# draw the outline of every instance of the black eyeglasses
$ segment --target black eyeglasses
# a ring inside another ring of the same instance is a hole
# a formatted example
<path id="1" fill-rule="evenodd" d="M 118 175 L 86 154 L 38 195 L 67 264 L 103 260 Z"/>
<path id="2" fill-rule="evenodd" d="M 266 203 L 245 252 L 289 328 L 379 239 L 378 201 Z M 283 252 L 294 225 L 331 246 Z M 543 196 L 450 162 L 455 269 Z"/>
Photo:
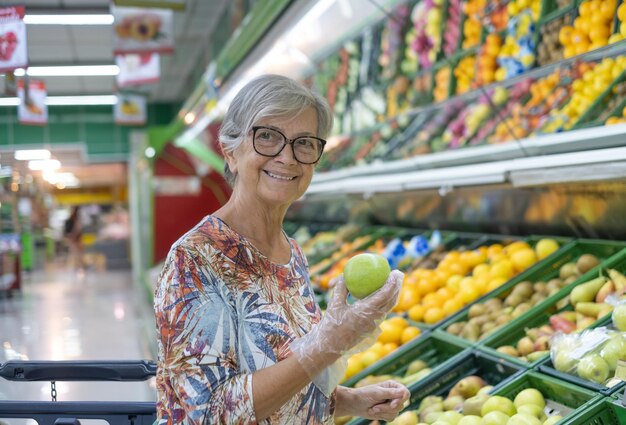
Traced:
<path id="1" fill-rule="evenodd" d="M 307 136 L 298 137 L 294 139 L 288 139 L 283 133 L 276 129 L 261 126 L 252 127 L 253 135 L 253 146 L 256 152 L 260 155 L 268 157 L 275 157 L 279 155 L 287 144 L 291 145 L 294 158 L 299 162 L 303 164 L 314 164 L 319 160 L 323 152 L 326 141 L 317 137 Z"/>

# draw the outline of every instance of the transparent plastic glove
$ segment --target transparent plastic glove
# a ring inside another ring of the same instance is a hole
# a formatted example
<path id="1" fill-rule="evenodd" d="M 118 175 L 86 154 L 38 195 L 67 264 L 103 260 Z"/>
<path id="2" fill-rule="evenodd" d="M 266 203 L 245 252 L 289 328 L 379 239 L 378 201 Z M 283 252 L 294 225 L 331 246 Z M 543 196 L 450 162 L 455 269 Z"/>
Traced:
<path id="1" fill-rule="evenodd" d="M 378 326 L 397 302 L 404 275 L 399 270 L 393 270 L 384 286 L 372 294 L 351 304 L 346 303 L 348 293 L 342 276 L 339 277 L 336 283 L 326 311 L 319 323 L 313 326 L 310 332 L 304 336 L 293 341 L 290 346 L 291 351 L 317 387 L 328 397 L 344 376 L 347 360 L 345 356 L 362 351 L 374 343 L 380 330 Z M 330 366 L 322 370 L 319 366 L 328 355 L 337 355 L 341 357 Z"/>

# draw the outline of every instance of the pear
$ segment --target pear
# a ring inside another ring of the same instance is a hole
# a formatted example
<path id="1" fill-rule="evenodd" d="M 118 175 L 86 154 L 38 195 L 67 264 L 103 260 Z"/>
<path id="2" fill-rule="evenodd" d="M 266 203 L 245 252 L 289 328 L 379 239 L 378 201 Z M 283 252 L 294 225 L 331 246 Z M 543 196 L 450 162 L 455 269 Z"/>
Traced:
<path id="1" fill-rule="evenodd" d="M 425 368 L 413 374 L 405 376 L 399 379 L 396 381 L 406 386 L 409 386 L 418 381 L 419 381 L 425 377 L 432 372 L 432 368 Z"/>
<path id="2" fill-rule="evenodd" d="M 539 350 L 541 351 L 536 351 L 528 354 L 527 357 L 528 361 L 531 362 L 531 363 L 536 361 L 543 357 L 550 352 L 548 351 L 550 350 Z"/>
<path id="3" fill-rule="evenodd" d="M 616 290 L 614 282 L 611 280 L 609 280 L 602 286 L 596 295 L 595 300 L 596 303 L 604 303 L 605 299 Z"/>
<path id="4" fill-rule="evenodd" d="M 511 356 L 516 357 L 520 356 L 518 350 L 514 347 L 509 345 L 505 345 L 505 346 L 498 347 L 497 350 L 498 352 Z"/>
<path id="5" fill-rule="evenodd" d="M 488 313 L 488 309 L 485 305 L 479 304 L 475 304 L 470 307 L 470 308 L 468 312 L 468 317 L 471 319 L 485 314 Z"/>
<path id="6" fill-rule="evenodd" d="M 606 277 L 601 276 L 579 285 L 575 287 L 572 291 L 570 295 L 570 302 L 574 306 L 580 302 L 590 302 L 594 300 L 597 294 L 600 289 L 607 281 Z"/>
<path id="7" fill-rule="evenodd" d="M 417 360 L 414 360 L 409 364 L 405 373 L 405 377 L 406 376 L 412 375 L 428 367 L 428 364 L 424 361 L 420 359 L 415 359 Z"/>
<path id="8" fill-rule="evenodd" d="M 440 405 L 442 410 L 443 408 L 443 398 L 439 396 L 430 395 L 421 400 L 418 410 L 417 408 L 417 412 L 421 414 L 424 410 L 434 405 Z"/>
<path id="9" fill-rule="evenodd" d="M 572 276 L 578 276 L 579 274 L 576 264 L 571 262 L 565 264 L 560 268 L 559 273 L 559 277 L 562 279 L 566 279 Z"/>
<path id="10" fill-rule="evenodd" d="M 462 395 L 453 395 L 455 396 L 450 396 L 444 400 L 443 404 L 446 411 L 453 410 L 459 410 L 463 406 L 465 399 Z"/>
<path id="11" fill-rule="evenodd" d="M 445 330 L 449 333 L 453 335 L 459 335 L 461 332 L 463 328 L 465 322 L 457 322 L 452 324 Z"/>
<path id="12" fill-rule="evenodd" d="M 466 399 L 475 396 L 478 391 L 485 385 L 485 381 L 481 377 L 472 375 L 464 378 L 457 382 L 453 388 L 456 389 L 456 393 L 457 393 Z"/>
<path id="13" fill-rule="evenodd" d="M 606 304 L 602 303 L 590 302 L 578 302 L 575 307 L 576 312 L 583 314 L 583 315 L 596 317 L 601 310 L 606 309 Z"/>
<path id="14" fill-rule="evenodd" d="M 392 421 L 387 423 L 390 425 L 418 425 L 418 414 L 414 411 L 406 411 L 399 415 Z"/>
<path id="15" fill-rule="evenodd" d="M 600 262 L 598 258 L 591 254 L 584 254 L 580 256 L 576 263 L 576 268 L 580 275 L 584 274 L 588 271 L 597 266 Z"/>
<path id="16" fill-rule="evenodd" d="M 463 403 L 463 407 L 462 412 L 465 415 L 472 415 L 481 416 L 481 411 L 483 404 L 491 397 L 485 393 L 481 395 L 477 395 L 473 397 L 469 398 Z"/>

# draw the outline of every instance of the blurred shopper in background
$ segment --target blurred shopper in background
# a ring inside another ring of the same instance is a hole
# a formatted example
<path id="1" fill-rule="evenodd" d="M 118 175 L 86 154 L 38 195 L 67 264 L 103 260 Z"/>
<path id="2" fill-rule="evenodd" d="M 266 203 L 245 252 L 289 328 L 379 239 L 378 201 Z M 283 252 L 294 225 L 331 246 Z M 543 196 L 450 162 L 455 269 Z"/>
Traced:
<path id="1" fill-rule="evenodd" d="M 80 206 L 74 206 L 70 215 L 64 224 L 64 236 L 67 241 L 69 250 L 68 257 L 69 266 L 80 273 L 84 273 L 82 233 L 82 225 L 80 217 Z"/>
<path id="2" fill-rule="evenodd" d="M 344 375 L 347 354 L 362 350 L 374 342 L 379 323 L 396 303 L 403 275 L 394 270 L 385 285 L 377 292 L 352 304 L 347 303 L 347 291 L 340 277 L 324 315 L 315 301 L 309 278 L 307 261 L 298 244 L 284 233 L 282 227 L 287 208 L 304 194 L 310 183 L 332 125 L 332 115 L 327 102 L 309 89 L 286 77 L 267 75 L 251 81 L 234 98 L 220 128 L 220 140 L 227 164 L 225 174 L 233 188 L 232 196 L 222 208 L 206 217 L 173 245 L 160 276 L 155 295 L 159 355 L 157 378 L 159 424 L 249 424 L 331 424 L 336 416 L 360 416 L 365 418 L 392 420 L 401 409 L 410 392 L 402 385 L 391 381 L 354 389 L 337 386 Z"/>

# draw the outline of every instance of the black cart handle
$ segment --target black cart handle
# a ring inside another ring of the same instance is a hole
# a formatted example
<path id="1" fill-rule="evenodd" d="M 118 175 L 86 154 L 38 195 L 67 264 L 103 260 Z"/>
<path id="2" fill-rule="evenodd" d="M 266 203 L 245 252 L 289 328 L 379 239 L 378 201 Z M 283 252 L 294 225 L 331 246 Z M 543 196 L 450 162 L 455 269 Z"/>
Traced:
<path id="1" fill-rule="evenodd" d="M 144 360 L 134 361 L 18 361 L 12 360 L 0 365 L 0 377 L 12 381 L 144 381 L 156 375 L 156 363 Z"/>

